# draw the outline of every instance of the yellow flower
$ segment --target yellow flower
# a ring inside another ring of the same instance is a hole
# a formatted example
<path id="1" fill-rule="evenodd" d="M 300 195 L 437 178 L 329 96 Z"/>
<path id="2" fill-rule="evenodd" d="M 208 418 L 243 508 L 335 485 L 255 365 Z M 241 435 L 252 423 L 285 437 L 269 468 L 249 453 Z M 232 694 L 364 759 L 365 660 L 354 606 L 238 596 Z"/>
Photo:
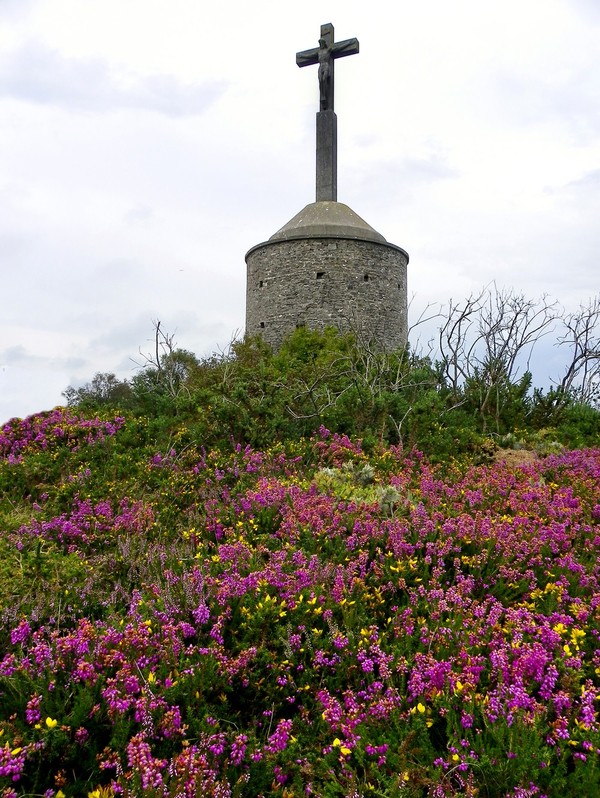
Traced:
<path id="1" fill-rule="evenodd" d="M 420 714 L 421 712 L 421 714 L 425 712 L 425 707 L 420 701 L 417 705 L 417 709 Z"/>
<path id="2" fill-rule="evenodd" d="M 573 629 L 571 633 L 571 643 L 575 646 L 578 651 L 579 649 L 579 643 L 584 639 L 586 635 L 585 631 L 578 629 Z"/>
<path id="3" fill-rule="evenodd" d="M 49 729 L 53 729 L 57 726 L 58 722 L 58 721 L 49 717 L 47 717 L 45 721 L 46 725 Z"/>

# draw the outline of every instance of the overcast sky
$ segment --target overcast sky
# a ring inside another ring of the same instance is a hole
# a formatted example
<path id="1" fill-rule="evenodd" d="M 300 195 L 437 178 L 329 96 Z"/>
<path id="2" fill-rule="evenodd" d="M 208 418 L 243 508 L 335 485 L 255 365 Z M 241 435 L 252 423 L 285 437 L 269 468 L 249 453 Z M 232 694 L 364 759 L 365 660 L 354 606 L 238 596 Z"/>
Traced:
<path id="1" fill-rule="evenodd" d="M 415 315 L 428 303 L 462 298 L 491 281 L 533 297 L 548 293 L 571 309 L 599 291 L 600 213 L 600 0 L 306 0 L 296 3 L 273 0 L 0 0 L 0 261 L 2 265 L 0 316 L 0 421 L 55 406 L 67 385 L 80 385 L 102 370 L 126 377 L 135 373 L 131 358 L 150 347 L 153 319 L 175 335 L 178 345 L 202 356 L 222 349 L 245 328 L 245 251 L 269 237 L 314 198 L 314 127 L 318 98 L 317 67 L 297 69 L 295 52 L 317 46 L 321 23 L 333 22 L 337 40 L 358 37 L 361 52 L 336 65 L 336 110 L 338 117 L 338 197 L 387 238 L 410 253 L 409 288 Z"/>

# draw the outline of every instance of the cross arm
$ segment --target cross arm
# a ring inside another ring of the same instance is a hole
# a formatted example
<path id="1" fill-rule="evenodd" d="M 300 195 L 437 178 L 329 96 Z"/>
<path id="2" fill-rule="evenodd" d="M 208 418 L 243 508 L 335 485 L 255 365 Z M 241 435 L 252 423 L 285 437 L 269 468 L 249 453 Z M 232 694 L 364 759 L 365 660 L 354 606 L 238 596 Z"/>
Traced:
<path id="1" fill-rule="evenodd" d="M 339 58 L 359 53 L 359 41 L 355 38 L 354 38 L 331 44 L 331 54 L 333 58 Z M 302 67 L 310 65 L 318 64 L 319 60 L 318 56 L 319 52 L 318 47 L 296 53 L 296 63 L 298 67 Z"/>
<path id="2" fill-rule="evenodd" d="M 336 58 L 343 57 L 359 53 L 359 41 L 355 38 L 350 39 L 335 43 L 332 45 L 333 55 Z"/>
<path id="3" fill-rule="evenodd" d="M 319 48 L 312 48 L 312 49 L 296 53 L 296 63 L 298 67 L 302 67 L 310 65 L 318 64 L 318 58 Z"/>

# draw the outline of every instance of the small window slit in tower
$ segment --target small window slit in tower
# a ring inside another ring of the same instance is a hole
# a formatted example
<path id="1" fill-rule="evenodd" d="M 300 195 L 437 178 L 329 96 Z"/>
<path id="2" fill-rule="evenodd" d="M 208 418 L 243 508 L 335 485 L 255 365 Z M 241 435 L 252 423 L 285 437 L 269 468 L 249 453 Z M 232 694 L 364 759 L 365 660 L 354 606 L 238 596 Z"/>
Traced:
<path id="1" fill-rule="evenodd" d="M 321 279 L 324 277 L 325 273 L 326 272 L 321 271 L 316 273 L 316 279 Z"/>

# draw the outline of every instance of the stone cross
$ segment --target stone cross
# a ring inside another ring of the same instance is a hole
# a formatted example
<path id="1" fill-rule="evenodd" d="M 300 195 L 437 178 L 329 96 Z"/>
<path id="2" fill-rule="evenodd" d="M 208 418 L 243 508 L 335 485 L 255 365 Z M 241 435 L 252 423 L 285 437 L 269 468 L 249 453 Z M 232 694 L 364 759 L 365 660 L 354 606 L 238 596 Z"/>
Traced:
<path id="1" fill-rule="evenodd" d="M 333 25 L 329 23 L 321 26 L 321 35 L 319 41 L 319 47 L 296 53 L 296 62 L 299 67 L 318 64 L 318 72 L 320 95 L 320 110 L 317 114 L 316 173 L 316 201 L 337 201 L 337 120 L 334 110 L 334 59 L 359 53 L 359 41 L 355 38 L 335 43 Z"/>

